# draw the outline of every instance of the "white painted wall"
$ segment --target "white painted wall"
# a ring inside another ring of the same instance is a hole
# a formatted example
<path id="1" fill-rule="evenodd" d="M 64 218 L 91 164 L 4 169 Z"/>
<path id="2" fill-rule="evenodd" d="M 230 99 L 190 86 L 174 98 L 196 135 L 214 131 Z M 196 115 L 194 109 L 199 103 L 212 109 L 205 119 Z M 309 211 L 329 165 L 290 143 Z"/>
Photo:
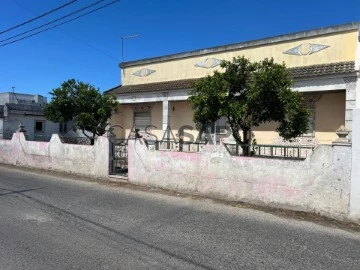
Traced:
<path id="1" fill-rule="evenodd" d="M 54 133 L 58 133 L 59 131 L 59 125 L 60 124 L 49 121 L 43 116 L 24 115 L 16 114 L 10 114 L 4 121 L 4 128 L 3 126 L 4 131 L 8 132 L 13 133 L 17 131 L 20 123 L 24 125 L 30 140 L 34 140 L 34 129 L 35 121 L 45 121 L 45 124 L 44 135 L 50 137 Z"/>
<path id="2" fill-rule="evenodd" d="M 13 135 L 12 140 L 0 140 L 0 163 L 10 164 L 18 166 L 63 172 L 95 178 L 104 179 L 108 179 L 109 169 L 109 141 L 107 137 L 100 137 L 95 141 L 95 145 L 83 145 L 63 144 L 57 134 L 54 134 L 49 142 L 27 141 L 23 133 L 18 132 Z"/>
<path id="3" fill-rule="evenodd" d="M 324 91 L 335 91 L 347 89 L 345 84 L 343 76 L 324 77 L 326 76 L 320 78 L 308 78 L 300 79 L 296 80 L 292 88 L 295 91 L 303 92 L 304 93 Z M 163 92 L 167 91 L 163 91 L 161 92 L 152 92 L 138 93 L 118 94 L 117 99 L 120 104 L 132 104 L 137 103 L 156 102 L 160 102 L 164 101 Z M 181 90 L 174 90 L 168 91 L 168 101 L 174 101 L 187 100 L 189 96 L 188 92 L 192 89 L 183 89 Z"/>
<path id="4" fill-rule="evenodd" d="M 49 140 L 52 134 L 59 134 L 59 123 L 55 123 L 46 119 L 44 116 L 40 116 L 12 114 L 5 119 L 4 118 L 3 131 L 7 133 L 12 134 L 18 130 L 20 122 L 25 126 L 26 133 L 28 137 L 28 140 L 34 140 L 34 126 L 36 121 L 45 121 L 44 134 L 45 138 Z M 84 137 L 85 135 L 80 131 L 73 131 L 72 129 L 74 124 L 73 120 L 67 123 L 67 132 L 64 136 L 75 137 Z"/>
<path id="5" fill-rule="evenodd" d="M 353 147 L 352 156 L 352 161 L 351 182 L 350 205 L 350 216 L 354 219 L 358 219 L 360 222 L 360 109 L 353 109 L 353 128 L 352 149 Z"/>
<path id="6" fill-rule="evenodd" d="M 46 104 L 47 102 L 47 98 L 40 95 L 24 94 L 10 92 L 6 92 L 4 93 L 0 93 L 0 105 L 5 105 L 5 103 L 28 104 Z"/>
<path id="7" fill-rule="evenodd" d="M 270 206 L 316 213 L 342 220 L 349 219 L 349 207 L 351 160 L 351 146 L 339 146 L 321 145 L 316 148 L 313 154 L 303 161 L 299 160 L 292 160 L 231 156 L 223 145 L 208 145 L 199 153 L 191 153 L 164 151 L 149 151 L 142 140 L 131 140 L 128 147 L 129 182 L 142 185 L 158 187 L 188 193 L 197 194 L 234 201 L 240 201 L 260 205 Z M 360 224 L 360 215 L 357 220 Z"/>

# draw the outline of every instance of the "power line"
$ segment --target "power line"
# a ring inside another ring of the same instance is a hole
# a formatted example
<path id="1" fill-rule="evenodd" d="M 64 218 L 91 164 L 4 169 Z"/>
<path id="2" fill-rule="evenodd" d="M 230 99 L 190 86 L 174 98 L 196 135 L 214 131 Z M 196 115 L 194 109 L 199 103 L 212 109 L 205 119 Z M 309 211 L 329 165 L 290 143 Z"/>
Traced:
<path id="1" fill-rule="evenodd" d="M 63 8 L 69 5 L 74 3 L 75 2 L 79 0 L 73 0 L 61 6 L 47 12 L 41 15 L 29 20 L 17 25 L 5 30 L 0 32 L 0 34 L 2 34 L 8 32 L 21 26 L 25 25 L 29 23 L 45 16 Z"/>
<path id="2" fill-rule="evenodd" d="M 63 22 L 59 24 L 57 24 L 53 26 L 26 36 L 0 45 L 0 47 L 6 46 L 6 45 L 14 43 L 28 38 L 36 35 L 42 33 L 59 26 L 63 25 L 67 23 L 75 20 L 84 16 L 92 13 L 99 10 L 116 3 L 117 2 L 121 1 L 120 0 L 116 0 L 114 1 L 109 3 L 93 10 L 85 13 L 83 14 L 66 21 Z M 100 0 L 103 1 L 105 0 Z"/>
<path id="3" fill-rule="evenodd" d="M 37 27 L 33 28 L 29 30 L 16 35 L 6 39 L 0 40 L 1 43 L 15 38 L 21 36 L 22 36 L 28 33 L 44 27 L 53 23 L 59 21 L 63 19 L 71 16 L 75 14 L 85 10 L 98 4 L 106 0 L 100 0 L 96 2 L 83 8 L 76 11 L 70 13 L 66 15 L 54 20 L 41 25 Z"/>
<path id="4" fill-rule="evenodd" d="M 80 42 L 84 45 L 91 48 L 96 51 L 102 54 L 112 60 L 117 62 L 118 64 L 119 60 L 117 57 L 116 57 L 107 53 L 107 52 L 101 50 L 88 42 L 85 41 L 76 36 L 72 33 L 70 33 L 64 29 L 59 28 L 61 29 L 60 30 L 64 32 L 67 35 L 75 39 Z M 33 14 L 36 14 L 32 10 L 16 1 L 17 0 L 11 0 L 21 7 L 27 11 Z M 48 22 L 45 18 L 41 18 L 44 22 Z"/>

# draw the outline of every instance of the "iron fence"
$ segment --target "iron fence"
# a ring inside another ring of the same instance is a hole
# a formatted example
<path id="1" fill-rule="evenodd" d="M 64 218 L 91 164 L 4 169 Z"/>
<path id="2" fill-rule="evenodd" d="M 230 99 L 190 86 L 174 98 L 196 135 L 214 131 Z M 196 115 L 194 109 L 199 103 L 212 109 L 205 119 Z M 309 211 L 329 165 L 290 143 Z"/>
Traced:
<path id="1" fill-rule="evenodd" d="M 282 158 L 305 159 L 312 153 L 315 148 L 313 145 L 309 146 L 305 145 L 269 145 L 265 144 L 247 145 L 233 144 L 227 143 L 223 145 L 225 145 L 229 152 L 233 155 L 243 155 L 245 150 L 247 150 L 251 157 L 252 156 L 273 157 Z"/>
<path id="2" fill-rule="evenodd" d="M 2 139 L 7 140 L 12 140 L 13 134 L 15 132 L 8 130 L 10 129 L 8 129 L 4 131 L 2 135 Z"/>
<path id="3" fill-rule="evenodd" d="M 267 144 L 245 145 L 226 143 L 224 143 L 225 146 L 231 154 L 239 156 L 244 155 L 244 150 L 248 152 L 250 156 L 282 158 L 302 159 L 306 159 L 313 151 L 315 149 L 315 145 L 273 145 Z M 200 152 L 201 150 L 206 144 L 205 142 L 181 142 L 173 140 L 145 140 L 146 143 L 149 149 L 164 151 L 192 152 Z"/>
<path id="4" fill-rule="evenodd" d="M 170 151 L 187 152 L 198 152 L 207 144 L 204 142 L 185 142 L 187 141 L 182 142 L 173 140 L 147 140 L 145 141 L 149 149 L 154 147 L 154 150 Z"/>
<path id="5" fill-rule="evenodd" d="M 127 149 L 128 145 L 128 140 L 126 139 L 117 139 L 112 142 L 111 147 L 111 167 L 110 169 L 112 174 L 116 174 L 120 175 L 127 176 L 128 170 L 128 153 Z"/>
<path id="6" fill-rule="evenodd" d="M 31 136 L 27 136 L 27 134 L 24 135 L 27 137 L 27 140 L 32 141 L 38 141 L 49 142 L 51 138 L 52 135 L 48 134 L 37 134 L 35 133 L 31 139 Z"/>
<path id="7" fill-rule="evenodd" d="M 59 136 L 62 143 L 69 144 L 87 145 L 91 145 L 91 140 L 89 138 L 85 137 L 73 137 Z"/>

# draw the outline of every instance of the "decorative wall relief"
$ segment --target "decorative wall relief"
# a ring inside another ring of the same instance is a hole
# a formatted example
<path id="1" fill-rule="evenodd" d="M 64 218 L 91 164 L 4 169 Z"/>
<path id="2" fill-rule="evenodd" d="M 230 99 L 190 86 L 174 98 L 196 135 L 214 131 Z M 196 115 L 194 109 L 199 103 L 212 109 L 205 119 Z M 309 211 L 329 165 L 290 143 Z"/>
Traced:
<path id="1" fill-rule="evenodd" d="M 156 72 L 155 70 L 147 69 L 148 68 L 144 68 L 142 69 L 141 69 L 137 71 L 134 73 L 133 74 L 134 76 L 141 77 L 145 77 L 150 75 L 154 73 L 155 72 Z"/>
<path id="2" fill-rule="evenodd" d="M 356 101 L 356 86 L 357 78 L 356 76 L 352 76 L 350 77 L 344 77 L 344 81 L 346 86 L 346 101 Z M 346 108 L 349 109 L 354 109 L 352 108 Z"/>
<path id="3" fill-rule="evenodd" d="M 344 77 L 344 81 L 346 85 L 346 89 L 353 90 L 357 89 L 356 88 L 357 77 L 355 76 L 352 76 L 348 77 Z"/>
<path id="4" fill-rule="evenodd" d="M 215 58 L 208 58 L 194 65 L 197 67 L 206 68 L 206 69 L 213 68 L 221 64 L 222 60 Z"/>
<path id="5" fill-rule="evenodd" d="M 133 109 L 134 112 L 147 112 L 151 111 L 151 105 L 148 103 L 136 103 L 138 104 L 133 104 L 131 105 Z"/>
<path id="6" fill-rule="evenodd" d="M 326 45 L 318 44 L 317 44 L 307 43 L 305 43 L 290 49 L 282 53 L 286 54 L 302 56 L 306 55 L 310 55 L 314 53 L 318 52 L 331 46 Z"/>

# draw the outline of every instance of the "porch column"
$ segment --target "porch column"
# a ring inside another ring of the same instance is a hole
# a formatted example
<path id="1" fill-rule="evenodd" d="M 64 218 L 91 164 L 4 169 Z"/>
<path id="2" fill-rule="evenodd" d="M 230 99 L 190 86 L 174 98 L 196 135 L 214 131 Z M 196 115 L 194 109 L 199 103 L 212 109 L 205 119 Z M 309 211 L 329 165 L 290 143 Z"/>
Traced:
<path id="1" fill-rule="evenodd" d="M 163 92 L 163 101 L 162 108 L 163 106 L 162 121 L 162 130 L 165 131 L 166 131 L 169 124 L 169 104 L 168 97 L 169 93 L 167 92 Z"/>
<path id="2" fill-rule="evenodd" d="M 348 137 L 351 141 L 352 136 L 353 124 L 352 126 L 353 120 L 353 110 L 356 106 L 356 86 L 357 78 L 356 76 L 353 76 L 349 77 L 345 77 L 344 80 L 346 87 L 346 93 L 345 114 L 345 126 L 350 132 Z"/>

